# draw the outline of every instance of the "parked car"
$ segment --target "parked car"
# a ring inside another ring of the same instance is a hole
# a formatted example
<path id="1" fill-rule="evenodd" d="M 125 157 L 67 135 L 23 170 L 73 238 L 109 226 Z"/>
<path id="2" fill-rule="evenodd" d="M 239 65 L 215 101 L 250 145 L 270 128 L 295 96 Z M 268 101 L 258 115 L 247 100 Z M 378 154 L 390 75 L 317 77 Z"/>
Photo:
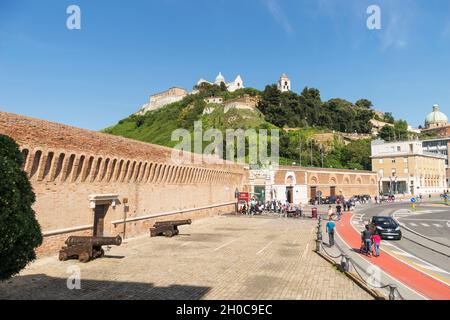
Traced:
<path id="1" fill-rule="evenodd" d="M 395 240 L 401 240 L 402 236 L 402 234 L 400 226 L 392 217 L 386 216 L 374 216 L 371 221 L 374 226 L 379 233 L 382 239 Z"/>

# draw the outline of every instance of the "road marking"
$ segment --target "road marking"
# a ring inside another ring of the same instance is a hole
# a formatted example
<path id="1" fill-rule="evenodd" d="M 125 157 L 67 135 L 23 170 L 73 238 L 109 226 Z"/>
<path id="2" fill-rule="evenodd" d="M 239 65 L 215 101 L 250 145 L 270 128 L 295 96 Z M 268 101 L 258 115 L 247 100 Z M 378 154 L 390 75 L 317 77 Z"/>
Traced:
<path id="1" fill-rule="evenodd" d="M 408 223 L 412 226 L 417 227 L 417 224 L 413 223 Z"/>
<path id="2" fill-rule="evenodd" d="M 398 251 L 392 251 L 385 248 L 381 250 L 385 252 L 401 262 L 402 262 L 416 270 L 425 274 L 431 277 L 440 282 L 450 286 L 450 281 L 446 278 L 441 276 L 434 273 L 429 270 L 419 267 L 416 263 L 406 258 L 408 256 L 429 266 L 437 268 L 437 267 L 411 254 L 392 244 L 390 245 Z M 356 230 L 355 226 L 351 225 L 355 230 Z M 397 255 L 393 253 L 397 253 Z"/>
<path id="3" fill-rule="evenodd" d="M 309 251 L 309 247 L 310 243 L 308 242 L 304 252 L 302 256 L 302 260 L 303 259 L 305 258 L 308 251 Z"/>
<path id="4" fill-rule="evenodd" d="M 416 265 L 426 269 L 434 271 L 441 273 L 444 273 L 449 274 L 448 272 L 438 267 L 434 266 L 421 264 L 418 264 Z"/>
<path id="5" fill-rule="evenodd" d="M 184 247 L 189 245 L 193 243 L 192 241 L 189 241 L 184 243 L 179 247 Z"/>
<path id="6" fill-rule="evenodd" d="M 442 228 L 442 225 L 438 224 L 434 224 L 432 225 L 438 228 Z"/>
<path id="7" fill-rule="evenodd" d="M 255 254 L 259 255 L 260 254 L 266 249 L 274 242 L 272 241 L 270 242 L 264 247 L 259 251 Z"/>
<path id="8" fill-rule="evenodd" d="M 394 281 L 401 284 L 404 287 L 412 292 L 418 296 L 422 297 L 425 300 L 431 300 L 428 297 L 420 293 L 416 290 L 407 285 L 403 282 L 396 278 L 392 276 L 386 271 L 383 268 L 382 271 L 385 275 L 386 276 L 390 278 Z M 358 254 L 355 256 L 358 257 L 364 261 L 368 264 L 372 266 L 379 267 L 369 261 Z M 380 249 L 383 251 L 389 254 L 396 259 L 403 263 L 408 264 L 406 263 L 395 256 L 389 253 L 389 250 L 384 249 Z M 348 247 L 346 248 L 351 248 L 351 246 L 337 233 L 338 238 Z M 352 223 L 351 226 L 356 231 L 358 231 Z"/>
<path id="9" fill-rule="evenodd" d="M 217 251 L 226 246 L 238 240 L 239 239 L 234 239 L 214 249 L 213 252 Z"/>
<path id="10" fill-rule="evenodd" d="M 430 227 L 431 226 L 426 223 L 421 223 L 422 226 L 426 227 Z"/>
<path id="11" fill-rule="evenodd" d="M 443 219 L 425 219 L 413 218 L 410 218 L 406 219 L 401 219 L 404 221 L 422 221 L 439 222 L 446 222 L 449 220 Z"/>

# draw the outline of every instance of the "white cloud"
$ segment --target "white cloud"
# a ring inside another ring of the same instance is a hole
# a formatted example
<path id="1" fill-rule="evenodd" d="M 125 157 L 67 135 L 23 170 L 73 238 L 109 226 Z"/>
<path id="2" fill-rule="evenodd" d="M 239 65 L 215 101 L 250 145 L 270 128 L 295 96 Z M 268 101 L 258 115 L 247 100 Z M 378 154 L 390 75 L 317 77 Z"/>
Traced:
<path id="1" fill-rule="evenodd" d="M 266 5 L 269 11 L 272 16 L 278 23 L 288 35 L 292 34 L 294 31 L 292 26 L 288 18 L 281 7 L 279 5 L 277 0 L 265 0 Z"/>

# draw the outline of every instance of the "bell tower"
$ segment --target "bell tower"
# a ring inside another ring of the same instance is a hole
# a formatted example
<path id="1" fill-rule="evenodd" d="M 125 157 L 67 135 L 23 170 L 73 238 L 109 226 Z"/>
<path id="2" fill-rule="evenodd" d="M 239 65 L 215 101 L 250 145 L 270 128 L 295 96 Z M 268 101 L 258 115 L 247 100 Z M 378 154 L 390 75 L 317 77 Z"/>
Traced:
<path id="1" fill-rule="evenodd" d="M 278 82 L 278 90 L 280 90 L 282 92 L 287 92 L 291 91 L 291 82 L 290 80 L 284 72 L 280 77 L 280 78 Z"/>

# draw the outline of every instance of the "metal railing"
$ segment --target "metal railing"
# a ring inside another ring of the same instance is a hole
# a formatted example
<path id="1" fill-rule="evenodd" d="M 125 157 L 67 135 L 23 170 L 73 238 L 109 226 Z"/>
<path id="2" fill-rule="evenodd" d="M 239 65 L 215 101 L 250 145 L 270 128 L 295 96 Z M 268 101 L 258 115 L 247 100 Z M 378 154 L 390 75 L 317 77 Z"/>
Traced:
<path id="1" fill-rule="evenodd" d="M 327 257 L 331 258 L 339 267 L 341 271 L 345 273 L 350 274 L 351 270 L 355 272 L 359 278 L 368 288 L 377 289 L 389 289 L 389 300 L 405 300 L 403 296 L 400 293 L 396 285 L 394 284 L 388 284 L 384 285 L 380 283 L 381 285 L 377 286 L 367 280 L 361 273 L 366 273 L 363 267 L 357 264 L 351 257 L 346 254 L 341 252 L 339 255 L 334 255 L 328 252 L 325 248 L 323 244 L 322 227 L 322 215 L 319 215 L 317 228 L 316 249 L 315 251 L 320 254 L 324 253 Z M 338 264 L 335 260 L 337 259 L 341 259 Z"/>

